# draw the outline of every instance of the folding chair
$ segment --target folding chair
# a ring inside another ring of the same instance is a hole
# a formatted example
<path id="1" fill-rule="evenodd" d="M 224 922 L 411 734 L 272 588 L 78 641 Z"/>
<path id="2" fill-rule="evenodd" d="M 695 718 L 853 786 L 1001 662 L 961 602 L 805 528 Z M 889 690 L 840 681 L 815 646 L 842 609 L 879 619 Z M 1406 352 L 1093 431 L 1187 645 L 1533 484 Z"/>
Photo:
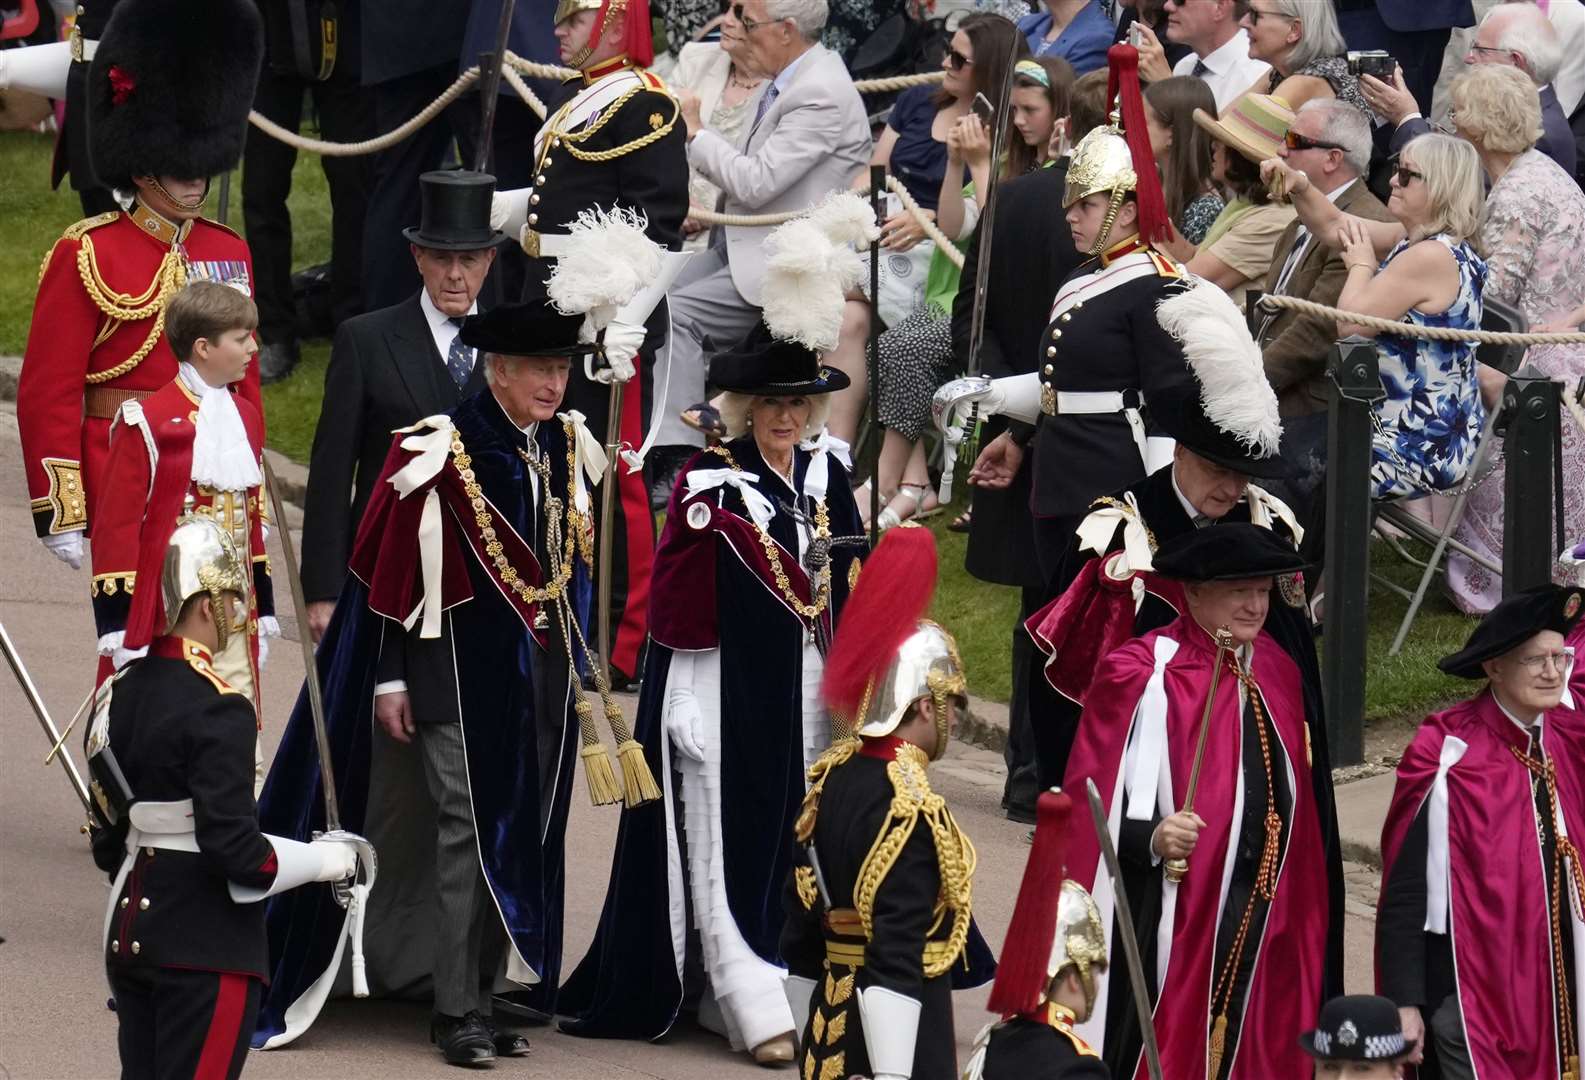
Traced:
<path id="1" fill-rule="evenodd" d="M 1412 593 L 1373 574 L 1379 582 L 1410 601 L 1388 654 L 1397 656 L 1422 603 L 1432 578 L 1442 567 L 1442 560 L 1449 547 L 1500 576 L 1503 566 L 1453 538 L 1465 512 L 1468 495 L 1490 472 L 1501 406 L 1489 410 L 1473 458 L 1462 484 L 1447 493 L 1455 498 L 1448 519 L 1440 529 L 1413 515 L 1405 504 L 1426 496 L 1418 495 L 1379 504 L 1376 508 L 1376 529 L 1383 539 L 1407 561 L 1424 567 L 1418 585 Z M 1524 333 L 1529 324 L 1513 306 L 1488 298 L 1484 300 L 1481 330 Z M 1520 345 L 1480 344 L 1476 350 L 1476 361 L 1508 376 L 1514 373 L 1522 362 L 1527 347 Z M 1423 563 L 1407 552 L 1398 539 L 1382 528 L 1384 522 L 1432 547 L 1430 554 Z"/>

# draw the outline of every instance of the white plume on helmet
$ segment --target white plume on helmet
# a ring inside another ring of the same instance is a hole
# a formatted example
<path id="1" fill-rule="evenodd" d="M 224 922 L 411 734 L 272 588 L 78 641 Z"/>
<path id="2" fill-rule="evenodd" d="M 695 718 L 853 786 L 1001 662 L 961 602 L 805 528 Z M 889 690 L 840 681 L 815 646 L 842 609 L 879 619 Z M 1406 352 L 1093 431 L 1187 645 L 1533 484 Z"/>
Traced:
<path id="1" fill-rule="evenodd" d="M 1250 335 L 1246 321 L 1225 291 L 1209 281 L 1196 280 L 1191 288 L 1178 292 L 1157 305 L 1159 324 L 1180 342 L 1187 360 L 1200 385 L 1201 406 L 1209 421 L 1263 457 L 1277 454 L 1282 434 L 1277 398 L 1265 374 L 1261 350 Z"/>
<path id="2" fill-rule="evenodd" d="M 862 282 L 866 265 L 858 252 L 879 238 L 879 230 L 868 202 L 853 192 L 833 193 L 806 214 L 775 228 L 765 239 L 766 271 L 763 290 L 765 323 L 775 337 L 798 342 L 820 353 L 836 347 L 847 293 Z"/>

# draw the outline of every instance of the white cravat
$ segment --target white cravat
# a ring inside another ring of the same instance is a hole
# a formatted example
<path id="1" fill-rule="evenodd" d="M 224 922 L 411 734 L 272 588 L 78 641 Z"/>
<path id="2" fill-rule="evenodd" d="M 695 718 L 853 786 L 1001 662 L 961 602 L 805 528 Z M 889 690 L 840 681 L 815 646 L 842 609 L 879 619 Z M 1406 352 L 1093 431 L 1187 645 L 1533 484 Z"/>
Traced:
<path id="1" fill-rule="evenodd" d="M 179 376 L 186 387 L 200 398 L 193 444 L 191 470 L 192 480 L 220 491 L 238 492 L 262 485 L 262 475 L 233 396 L 229 388 L 209 386 L 192 364 L 183 361 L 179 366 Z"/>

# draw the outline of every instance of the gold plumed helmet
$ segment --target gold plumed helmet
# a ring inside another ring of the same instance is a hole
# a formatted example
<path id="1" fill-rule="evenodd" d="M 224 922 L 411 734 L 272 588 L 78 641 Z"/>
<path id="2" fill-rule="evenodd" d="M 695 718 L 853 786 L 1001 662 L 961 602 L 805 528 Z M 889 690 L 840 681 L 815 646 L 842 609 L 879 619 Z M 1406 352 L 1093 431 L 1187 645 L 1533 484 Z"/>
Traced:
<path id="1" fill-rule="evenodd" d="M 1120 128 L 1120 117 L 1114 111 L 1111 125 L 1093 129 L 1082 138 L 1072 153 L 1066 179 L 1063 205 L 1065 209 L 1089 195 L 1105 193 L 1116 199 L 1137 187 L 1137 178 L 1129 145 Z"/>
<path id="2" fill-rule="evenodd" d="M 164 613 L 163 625 L 158 628 L 161 634 L 172 634 L 185 602 L 201 593 L 208 593 L 218 633 L 218 646 L 224 649 L 232 632 L 240 630 L 227 610 L 226 594 L 234 593 L 245 598 L 248 588 L 243 564 L 228 533 L 213 520 L 192 514 L 190 507 L 176 523 L 165 552 L 160 581 Z"/>
<path id="3" fill-rule="evenodd" d="M 1056 928 L 1047 969 L 1048 981 L 1070 964 L 1077 969 L 1089 1008 L 1093 1010 L 1097 992 L 1095 978 L 1096 971 L 1107 967 L 1108 953 L 1104 930 L 1097 906 L 1088 891 L 1076 881 L 1066 878 L 1062 883 Z"/>
<path id="4" fill-rule="evenodd" d="M 602 0 L 560 0 L 554 14 L 553 25 L 557 25 L 581 11 L 590 10 L 598 11 L 602 6 Z"/>
<path id="5" fill-rule="evenodd" d="M 930 620 L 920 620 L 916 631 L 903 642 L 883 676 L 877 681 L 855 720 L 857 735 L 877 738 L 890 734 L 899 726 L 915 703 L 928 696 L 934 704 L 937 731 L 936 758 L 943 753 L 949 740 L 947 701 L 949 697 L 966 700 L 967 685 L 961 658 L 954 639 L 942 626 Z"/>

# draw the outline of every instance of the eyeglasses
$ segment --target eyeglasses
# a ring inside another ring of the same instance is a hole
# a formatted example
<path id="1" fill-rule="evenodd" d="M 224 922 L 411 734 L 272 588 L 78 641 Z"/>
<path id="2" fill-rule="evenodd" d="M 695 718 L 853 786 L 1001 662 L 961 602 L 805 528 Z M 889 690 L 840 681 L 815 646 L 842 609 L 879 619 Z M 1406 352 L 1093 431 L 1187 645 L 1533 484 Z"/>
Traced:
<path id="1" fill-rule="evenodd" d="M 1538 654 L 1518 658 L 1518 663 L 1522 666 L 1532 675 L 1539 675 L 1550 666 L 1560 673 L 1565 672 L 1572 657 L 1572 653 L 1568 651 Z"/>
<path id="2" fill-rule="evenodd" d="M 1405 188 L 1415 179 L 1424 180 L 1424 174 L 1420 172 L 1403 165 L 1398 165 L 1392 175 L 1400 188 Z"/>
<path id="3" fill-rule="evenodd" d="M 1508 54 L 1511 50 L 1495 47 L 1475 45 L 1473 44 L 1469 46 L 1467 51 L 1471 53 L 1489 53 L 1501 55 Z"/>
<path id="4" fill-rule="evenodd" d="M 1298 21 L 1297 17 L 1281 12 L 1249 8 L 1246 16 L 1252 25 L 1258 25 L 1261 18 L 1268 17 L 1274 17 L 1290 21 Z"/>
<path id="5" fill-rule="evenodd" d="M 954 48 L 949 47 L 945 57 L 948 64 L 954 72 L 960 72 L 965 68 L 973 65 L 973 60 Z"/>
<path id="6" fill-rule="evenodd" d="M 1291 151 L 1299 151 L 1316 149 L 1344 151 L 1344 147 L 1334 143 L 1316 140 L 1290 130 L 1285 133 L 1283 140 L 1287 149 Z"/>
<path id="7" fill-rule="evenodd" d="M 751 33 L 760 28 L 784 20 L 770 20 L 758 21 L 750 19 L 745 13 L 745 5 L 741 3 L 734 3 L 728 8 L 734 19 L 742 25 L 745 33 Z"/>

